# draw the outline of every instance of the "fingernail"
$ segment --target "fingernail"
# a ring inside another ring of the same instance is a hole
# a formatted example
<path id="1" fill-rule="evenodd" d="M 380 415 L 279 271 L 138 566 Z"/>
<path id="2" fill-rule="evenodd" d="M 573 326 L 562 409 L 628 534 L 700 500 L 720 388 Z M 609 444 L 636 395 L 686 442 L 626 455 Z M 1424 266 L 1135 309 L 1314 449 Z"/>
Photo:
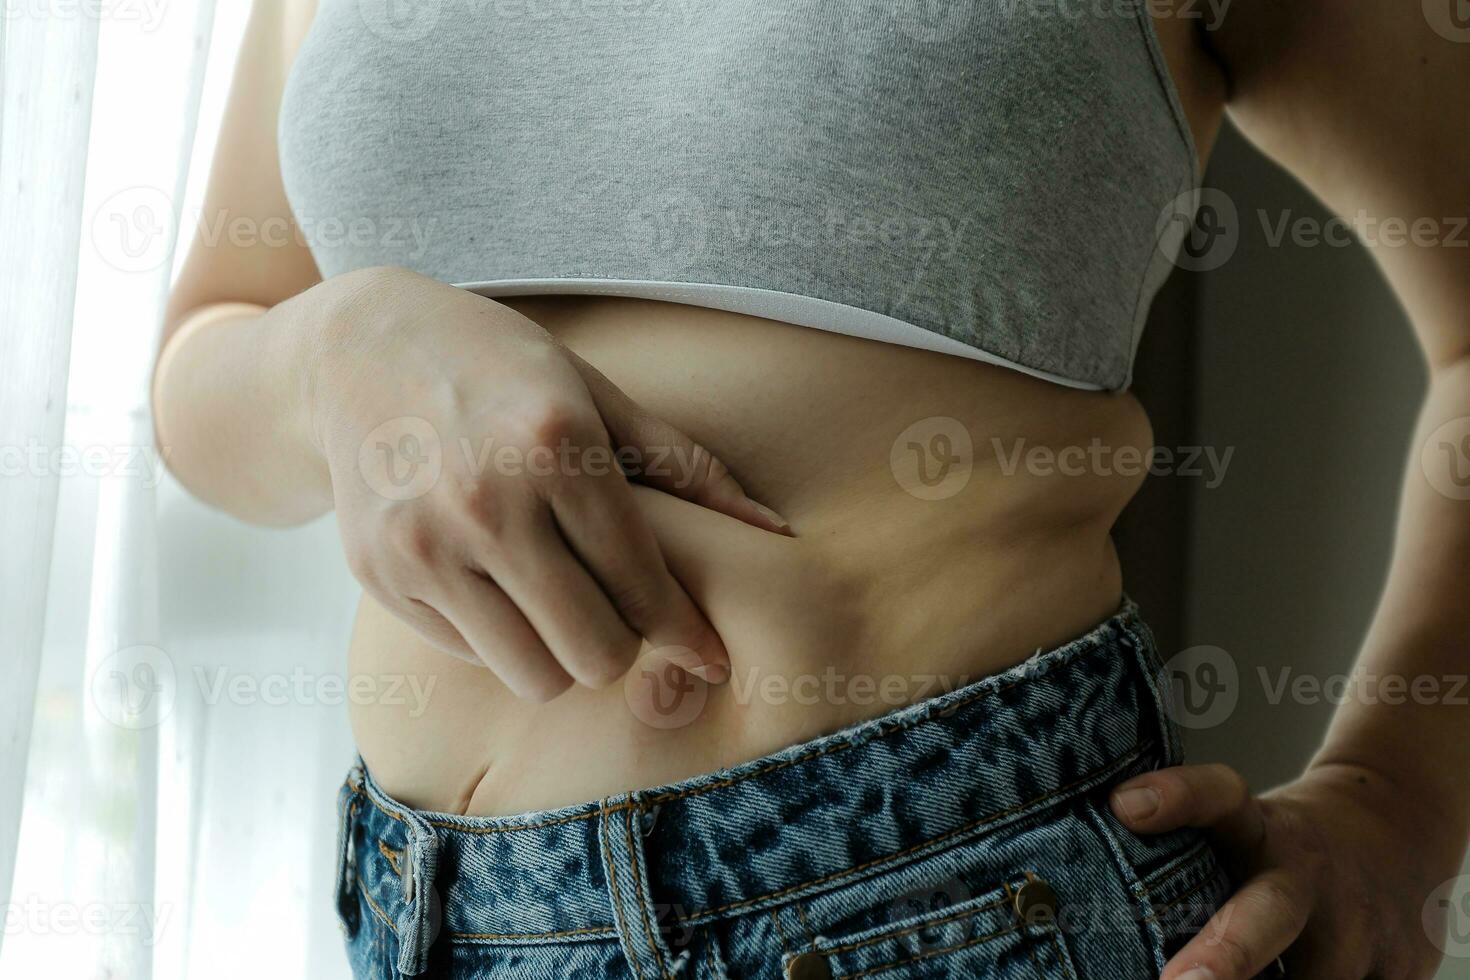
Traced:
<path id="1" fill-rule="evenodd" d="M 781 532 L 789 534 L 791 530 L 790 524 L 782 517 L 772 509 L 756 501 L 752 500 L 750 502 L 753 507 L 773 525 Z"/>
<path id="2" fill-rule="evenodd" d="M 1144 786 L 1116 792 L 1113 797 L 1115 805 L 1129 821 L 1135 822 L 1145 820 L 1158 810 L 1161 800 L 1159 793 L 1153 789 Z"/>
<path id="3" fill-rule="evenodd" d="M 1214 980 L 1215 974 L 1209 968 L 1202 966 L 1195 966 L 1185 973 L 1176 978 L 1176 980 Z"/>

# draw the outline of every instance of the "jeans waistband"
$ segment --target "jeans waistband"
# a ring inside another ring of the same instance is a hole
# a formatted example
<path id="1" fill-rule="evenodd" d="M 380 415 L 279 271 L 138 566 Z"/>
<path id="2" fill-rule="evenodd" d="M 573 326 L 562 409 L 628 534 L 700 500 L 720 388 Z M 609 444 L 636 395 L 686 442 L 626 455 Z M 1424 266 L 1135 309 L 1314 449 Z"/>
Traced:
<path id="1" fill-rule="evenodd" d="M 653 932 L 761 910 L 987 833 L 1106 784 L 1131 769 L 1176 763 L 1181 755 L 1160 686 L 1162 673 L 1151 636 L 1130 601 L 1112 618 L 1074 641 L 963 688 L 761 759 L 663 787 L 529 815 L 489 818 L 414 811 L 388 797 L 358 763 L 340 797 L 348 832 L 343 862 L 371 908 L 394 928 L 404 948 L 401 969 L 412 975 L 435 937 L 494 943 L 531 943 L 610 938 L 633 931 Z"/>

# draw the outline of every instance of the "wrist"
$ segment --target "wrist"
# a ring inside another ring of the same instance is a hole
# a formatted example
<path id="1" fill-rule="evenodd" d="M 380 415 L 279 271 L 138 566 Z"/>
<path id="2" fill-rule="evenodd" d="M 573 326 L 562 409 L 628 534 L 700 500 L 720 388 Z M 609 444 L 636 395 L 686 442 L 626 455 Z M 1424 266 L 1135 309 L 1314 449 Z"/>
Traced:
<path id="1" fill-rule="evenodd" d="M 1341 747 L 1328 745 L 1310 762 L 1303 776 L 1305 780 L 1326 785 L 1391 821 L 1409 820 L 1415 839 L 1425 846 L 1445 846 L 1460 855 L 1470 843 L 1470 816 L 1461 793 L 1457 792 L 1444 780 L 1430 777 L 1413 768 L 1387 763 L 1368 755 L 1347 753 Z"/>
<path id="2" fill-rule="evenodd" d="M 394 267 L 375 267 L 351 271 L 329 279 L 278 308 L 294 307 L 283 332 L 295 345 L 292 363 L 300 365 L 297 404 L 295 408 L 296 430 L 315 455 L 325 461 L 329 442 L 328 423 L 338 412 L 335 402 L 344 389 L 343 380 L 358 374 L 362 363 L 361 352 L 374 346 L 368 341 L 385 321 L 384 288 L 414 273 Z"/>

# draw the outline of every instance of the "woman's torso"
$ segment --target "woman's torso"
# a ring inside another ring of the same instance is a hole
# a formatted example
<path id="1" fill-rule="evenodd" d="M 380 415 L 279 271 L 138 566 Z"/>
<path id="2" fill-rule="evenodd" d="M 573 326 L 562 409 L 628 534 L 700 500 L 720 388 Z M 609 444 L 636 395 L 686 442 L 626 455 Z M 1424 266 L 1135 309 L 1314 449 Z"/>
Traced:
<path id="1" fill-rule="evenodd" d="M 365 597 L 351 645 L 351 670 L 385 680 L 374 690 L 394 690 L 393 677 L 411 675 L 428 697 L 353 705 L 354 732 L 369 768 L 391 795 L 422 808 L 477 813 L 519 813 L 665 782 L 764 754 L 994 671 L 1086 630 L 1116 609 L 1122 584 L 1108 529 L 1141 480 L 1139 460 L 1151 441 L 1147 420 L 1133 396 L 1065 389 L 998 367 L 721 312 L 635 300 L 549 300 L 516 303 L 650 410 L 688 432 L 729 465 L 750 493 L 793 522 L 794 539 L 763 532 L 652 490 L 639 497 L 675 574 L 706 612 L 730 651 L 734 677 L 699 704 L 670 705 L 667 720 L 633 709 L 622 684 L 599 691 L 577 688 L 547 705 L 518 701 L 487 671 L 448 658 Z M 1105 447 L 1104 465 L 1094 468 L 1066 448 Z"/>
<path id="2" fill-rule="evenodd" d="M 1129 394 L 1070 389 L 977 361 L 824 332 L 727 312 L 629 298 L 550 296 L 503 300 L 537 321 L 641 403 L 712 449 L 753 495 L 791 520 L 796 537 L 769 535 L 652 490 L 638 494 L 673 571 L 710 617 L 732 655 L 732 682 L 664 705 L 653 715 L 621 684 L 598 692 L 577 688 L 547 705 L 517 701 L 489 672 L 447 657 L 365 597 L 349 648 L 350 671 L 382 680 L 371 689 L 397 694 L 352 705 L 352 727 L 366 763 L 386 792 L 418 808 L 482 814 L 514 813 L 566 804 L 678 779 L 758 756 L 1009 666 L 1086 630 L 1114 611 L 1121 595 L 1120 573 L 1108 530 L 1141 481 L 1151 433 L 1140 404 Z M 1193 22 L 1163 19 L 1158 28 L 1198 144 L 1204 148 L 1218 118 L 1217 79 L 1206 71 L 1192 40 Z"/>

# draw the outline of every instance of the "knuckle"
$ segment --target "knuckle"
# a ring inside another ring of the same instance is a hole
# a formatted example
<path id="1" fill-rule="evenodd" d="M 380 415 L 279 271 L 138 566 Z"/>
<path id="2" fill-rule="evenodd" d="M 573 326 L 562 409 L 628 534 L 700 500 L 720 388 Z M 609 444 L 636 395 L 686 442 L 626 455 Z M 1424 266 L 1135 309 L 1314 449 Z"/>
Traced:
<path id="1" fill-rule="evenodd" d="M 623 584 L 609 590 L 609 599 L 627 621 L 634 625 L 645 622 L 662 607 L 660 590 L 648 581 L 637 581 Z"/>
<path id="2" fill-rule="evenodd" d="M 1259 890 L 1255 898 L 1255 905 L 1258 912 L 1272 919 L 1287 919 L 1293 916 L 1298 903 L 1297 898 L 1297 890 L 1278 877 L 1262 879 L 1259 885 Z"/>
<path id="3" fill-rule="evenodd" d="M 712 485 L 717 471 L 723 466 L 705 447 L 697 443 L 692 443 L 688 451 L 688 481 L 702 492 Z"/>
<path id="4" fill-rule="evenodd" d="M 497 536 L 504 530 L 504 510 L 495 487 L 487 481 L 467 481 L 460 486 L 456 501 L 459 510 L 464 517 L 477 527 L 493 536 Z"/>
<path id="5" fill-rule="evenodd" d="M 722 460 L 700 447 L 697 447 L 698 451 L 702 452 L 707 461 L 705 465 L 706 482 L 711 485 L 718 484 L 731 477 L 730 472 Z"/>
<path id="6" fill-rule="evenodd" d="M 395 553 L 421 564 L 427 564 L 433 560 L 439 548 L 438 536 L 428 521 L 416 513 L 408 511 L 402 511 L 389 521 L 385 533 L 385 539 L 388 545 Z"/>
<path id="7" fill-rule="evenodd" d="M 1220 783 L 1226 797 L 1236 803 L 1243 803 L 1250 795 L 1248 783 L 1242 775 L 1232 767 L 1224 764 L 1213 764 L 1209 767 L 1211 775 Z"/>
<path id="8" fill-rule="evenodd" d="M 1160 793 L 1162 807 L 1166 808 L 1172 813 L 1187 814 L 1195 812 L 1198 799 L 1193 781 L 1177 770 L 1170 769 L 1157 772 L 1157 781 L 1154 788 Z"/>
<path id="9" fill-rule="evenodd" d="M 575 676 L 581 684 L 595 690 L 599 690 L 610 686 L 618 681 L 624 676 L 631 665 L 632 660 L 613 646 L 609 645 L 580 659 L 576 665 Z"/>
<path id="10" fill-rule="evenodd" d="M 559 401 L 547 401 L 530 408 L 522 422 L 524 429 L 523 436 L 532 445 L 542 447 L 555 447 L 567 441 L 574 441 L 584 426 L 582 412 L 570 405 Z"/>

